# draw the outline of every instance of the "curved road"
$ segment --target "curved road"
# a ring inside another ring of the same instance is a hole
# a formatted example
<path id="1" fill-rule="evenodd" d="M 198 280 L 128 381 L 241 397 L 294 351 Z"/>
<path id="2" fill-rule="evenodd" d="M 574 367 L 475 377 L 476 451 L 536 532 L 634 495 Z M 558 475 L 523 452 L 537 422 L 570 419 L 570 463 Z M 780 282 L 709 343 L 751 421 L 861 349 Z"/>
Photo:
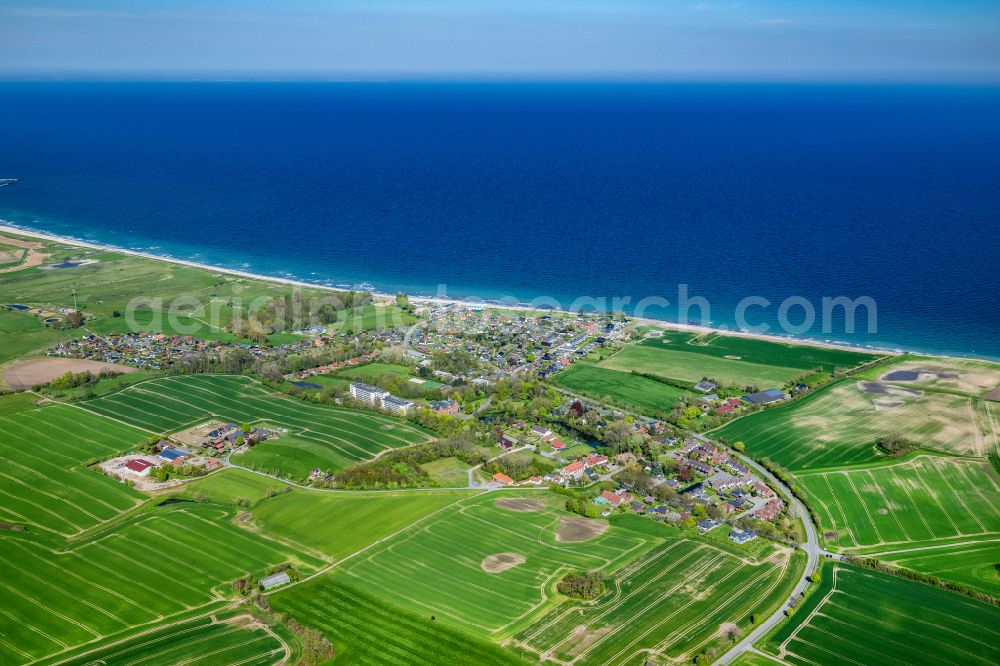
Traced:
<path id="1" fill-rule="evenodd" d="M 792 599 L 800 595 L 808 585 L 807 577 L 813 574 L 817 568 L 821 551 L 819 547 L 816 529 L 809 512 L 799 499 L 794 496 L 786 485 L 765 468 L 747 457 L 735 453 L 745 463 L 783 492 L 789 498 L 793 514 L 801 518 L 806 534 L 806 542 L 799 546 L 807 553 L 807 563 L 802 576 L 788 598 L 771 616 L 761 623 L 714 663 L 720 666 L 728 665 L 742 654 L 752 649 L 754 644 L 784 619 L 784 611 Z"/>

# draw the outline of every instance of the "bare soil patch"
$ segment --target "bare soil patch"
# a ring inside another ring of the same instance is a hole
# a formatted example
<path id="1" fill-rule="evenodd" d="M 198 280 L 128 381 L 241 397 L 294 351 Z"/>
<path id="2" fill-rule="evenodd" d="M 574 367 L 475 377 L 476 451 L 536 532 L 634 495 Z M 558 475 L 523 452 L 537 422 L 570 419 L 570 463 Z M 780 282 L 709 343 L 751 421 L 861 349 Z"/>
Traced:
<path id="1" fill-rule="evenodd" d="M 738 635 L 741 633 L 739 628 L 736 624 L 729 622 L 720 624 L 718 632 L 719 636 L 726 636 Z"/>
<path id="2" fill-rule="evenodd" d="M 136 372 L 138 368 L 104 362 L 80 359 L 47 358 L 42 359 L 27 360 L 18 362 L 9 367 L 4 374 L 4 379 L 11 388 L 15 390 L 30 388 L 36 385 L 48 383 L 67 372 L 89 372 L 97 374 L 103 371 L 109 371 L 119 373 L 131 373 Z"/>
<path id="3" fill-rule="evenodd" d="M 526 559 L 523 555 L 516 553 L 505 553 L 490 554 L 481 562 L 481 568 L 488 573 L 499 573 L 524 563 Z"/>
<path id="4" fill-rule="evenodd" d="M 543 510 L 545 506 L 543 502 L 527 498 L 504 498 L 496 500 L 495 505 L 500 508 L 521 512 L 535 512 Z"/>
<path id="5" fill-rule="evenodd" d="M 825 540 L 833 540 L 838 538 L 840 534 L 838 531 L 828 531 L 823 534 Z"/>
<path id="6" fill-rule="evenodd" d="M 876 512 L 880 515 L 888 515 L 889 512 L 887 508 L 879 508 Z"/>
<path id="7" fill-rule="evenodd" d="M 983 395 L 986 400 L 996 401 L 1000 401 L 1000 385 Z"/>
<path id="8" fill-rule="evenodd" d="M 556 535 L 556 540 L 563 542 L 576 542 L 589 540 L 594 538 L 604 532 L 608 528 L 608 523 L 602 520 L 571 517 L 561 517 L 558 529 Z"/>
<path id="9" fill-rule="evenodd" d="M 610 625 L 604 626 L 594 629 L 590 629 L 585 625 L 580 625 L 574 631 L 571 648 L 566 652 L 570 656 L 575 656 L 579 655 L 604 636 L 611 632 L 614 627 Z"/>
<path id="10" fill-rule="evenodd" d="M 732 360 L 741 360 L 742 356 L 730 355 L 724 355 L 724 358 Z"/>
<path id="11" fill-rule="evenodd" d="M 40 242 L 19 239 L 4 235 L 0 235 L 0 243 L 27 249 L 39 249 L 46 246 L 45 244 Z"/>
<path id="12" fill-rule="evenodd" d="M 44 261 L 50 257 L 51 255 L 32 250 L 28 250 L 28 256 L 19 264 L 0 269 L 0 273 L 12 272 L 42 265 Z"/>

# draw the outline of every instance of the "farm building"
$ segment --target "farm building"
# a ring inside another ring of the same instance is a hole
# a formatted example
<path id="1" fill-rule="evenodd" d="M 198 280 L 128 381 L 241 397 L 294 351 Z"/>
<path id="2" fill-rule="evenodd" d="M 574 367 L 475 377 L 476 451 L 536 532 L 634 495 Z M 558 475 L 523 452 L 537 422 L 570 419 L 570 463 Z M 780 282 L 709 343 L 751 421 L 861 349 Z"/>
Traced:
<path id="1" fill-rule="evenodd" d="M 270 589 L 287 583 L 291 580 L 289 576 L 286 572 L 280 572 L 259 580 L 259 584 L 265 591 Z"/>
<path id="2" fill-rule="evenodd" d="M 138 459 L 134 459 L 127 462 L 124 466 L 127 471 L 142 477 L 148 476 L 150 469 L 155 466 L 146 460 Z"/>
<path id="3" fill-rule="evenodd" d="M 743 400 L 752 404 L 768 404 L 780 401 L 787 400 L 790 396 L 779 389 L 769 389 L 760 392 L 744 395 Z"/>

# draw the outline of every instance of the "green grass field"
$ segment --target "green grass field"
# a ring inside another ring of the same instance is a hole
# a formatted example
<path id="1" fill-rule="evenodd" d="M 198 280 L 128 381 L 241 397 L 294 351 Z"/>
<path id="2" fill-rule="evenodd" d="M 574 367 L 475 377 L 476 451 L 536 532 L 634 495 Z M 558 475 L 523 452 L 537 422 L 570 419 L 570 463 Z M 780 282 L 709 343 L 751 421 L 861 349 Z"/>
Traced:
<path id="1" fill-rule="evenodd" d="M 4 308 L 0 308 L 0 338 L 4 342 L 0 347 L 0 364 L 7 362 L 34 351 L 41 351 L 72 337 L 72 333 L 68 331 L 62 331 L 46 327 L 41 319 L 33 315 L 14 311 Z M 0 299 L 0 303 L 17 302 Z"/>
<path id="2" fill-rule="evenodd" d="M 77 647 L 148 624 L 158 624 L 175 615 L 218 601 L 229 582 L 247 573 L 260 577 L 270 564 L 293 563 L 306 573 L 317 570 L 324 562 L 264 536 L 241 529 L 230 522 L 234 512 L 215 505 L 179 504 L 163 507 L 86 540 L 71 544 L 10 535 L 0 539 L 0 562 L 6 575 L 0 583 L 0 663 L 18 664 Z"/>
<path id="3" fill-rule="evenodd" d="M 800 608 L 758 646 L 791 664 L 850 664 L 856 666 L 879 666 L 883 664 L 1000 664 L 1000 608 L 916 582 L 839 564 L 824 566 L 820 585 Z"/>
<path id="4" fill-rule="evenodd" d="M 325 576 L 309 583 L 272 596 L 270 600 L 273 607 L 296 618 L 299 622 L 323 631 L 334 645 L 337 652 L 334 664 L 349 666 L 476 666 L 526 663 L 501 648 L 486 641 L 457 631 L 431 619 L 428 613 L 410 613 L 388 604 L 366 587 L 352 587 L 337 579 Z"/>
<path id="5" fill-rule="evenodd" d="M 388 604 L 472 635 L 500 641 L 511 637 L 526 654 L 550 652 L 559 659 L 575 659 L 582 664 L 632 663 L 643 650 L 672 658 L 691 657 L 716 641 L 719 627 L 723 622 L 745 623 L 752 609 L 780 600 L 802 563 L 781 555 L 775 561 L 746 562 L 732 549 L 708 541 L 671 538 L 675 532 L 647 523 L 664 536 L 652 537 L 649 532 L 613 526 L 587 540 L 569 541 L 556 538 L 561 519 L 570 516 L 560 508 L 564 499 L 541 491 L 480 495 L 436 513 L 419 525 L 376 545 L 327 574 L 338 585 L 364 590 Z M 605 569 L 615 582 L 595 606 L 569 600 L 554 591 L 554 583 L 571 569 Z M 487 571 L 490 556 L 504 553 L 524 557 L 523 563 L 501 571 Z M 513 497 L 536 501 L 531 511 L 516 510 L 502 504 Z M 582 624 L 587 638 L 582 641 L 579 628 Z"/>
<path id="6" fill-rule="evenodd" d="M 145 438 L 145 434 L 134 428 L 71 406 L 52 405 L 0 416 L 0 456 L 5 461 L 0 476 L 0 519 L 67 536 L 73 535 L 113 518 L 137 505 L 144 498 L 136 491 L 87 467 L 86 462 L 127 450 Z"/>
<path id="7" fill-rule="evenodd" d="M 984 436 L 979 428 L 971 398 L 946 393 L 928 392 L 918 395 L 868 393 L 860 389 L 857 381 L 843 380 L 820 389 L 789 405 L 776 407 L 735 420 L 712 432 L 713 437 L 724 437 L 732 441 L 744 441 L 749 452 L 756 457 L 767 457 L 792 470 L 828 467 L 877 461 L 882 457 L 873 444 L 881 436 L 895 434 L 904 436 L 924 447 L 958 453 L 983 455 L 986 448 Z"/>
<path id="8" fill-rule="evenodd" d="M 725 385 L 769 387 L 779 386 L 813 368 L 822 368 L 827 371 L 850 368 L 874 360 L 878 356 L 858 351 L 818 347 L 712 333 L 704 334 L 664 330 L 661 336 L 648 338 L 599 363 L 603 367 L 627 371 L 638 370 L 686 382 L 695 383 L 708 376 Z"/>
<path id="9" fill-rule="evenodd" d="M 0 416 L 10 415 L 16 412 L 22 411 L 33 408 L 39 399 L 38 395 L 23 392 L 0 396 Z"/>
<path id="10" fill-rule="evenodd" d="M 252 505 L 286 488 L 287 484 L 279 480 L 239 469 L 229 468 L 214 472 L 208 476 L 194 480 L 184 484 L 174 491 L 168 491 L 169 496 L 225 504 L 236 504 L 243 500 Z"/>
<path id="11" fill-rule="evenodd" d="M 87 651 L 79 656 L 57 661 L 66 666 L 96 666 L 100 664 L 165 666 L 181 663 L 192 666 L 269 666 L 279 662 L 286 656 L 286 650 L 277 636 L 262 626 L 247 626 L 252 618 L 248 615 L 221 613 L 219 617 L 211 616 L 174 624 L 160 629 L 149 631 L 124 642 L 97 649 Z"/>
<path id="12" fill-rule="evenodd" d="M 327 492 L 295 489 L 289 493 L 279 495 L 258 504 L 252 511 L 255 524 L 267 534 L 305 545 L 336 559 L 344 558 L 450 504 L 476 493 L 472 491 Z"/>
<path id="13" fill-rule="evenodd" d="M 980 591 L 995 597 L 1000 597 L 1000 571 L 996 568 L 1000 561 L 1000 534 L 997 537 L 979 542 L 964 540 L 944 546 L 880 552 L 878 558 L 895 565 L 919 572 L 934 575 L 941 579 L 958 583 Z"/>
<path id="14" fill-rule="evenodd" d="M 191 375 L 166 377 L 137 384 L 110 395 L 82 403 L 84 408 L 100 414 L 124 420 L 155 433 L 172 432 L 213 419 L 238 423 L 263 421 L 288 428 L 297 440 L 313 443 L 312 453 L 325 460 L 324 469 L 335 470 L 369 458 L 382 451 L 433 439 L 432 433 L 400 419 L 370 412 L 310 403 L 272 392 L 254 380 L 245 376 Z M 302 461 L 290 458 L 288 472 L 302 469 Z"/>
<path id="15" fill-rule="evenodd" d="M 830 545 L 849 551 L 891 550 L 901 544 L 930 545 L 943 540 L 973 540 L 1000 536 L 1000 481 L 991 466 L 982 460 L 931 455 L 918 455 L 901 462 L 870 467 L 798 473 L 797 479 L 820 518 L 820 527 Z"/>
<path id="16" fill-rule="evenodd" d="M 682 389 L 629 373 L 600 367 L 584 362 L 578 362 L 566 370 L 554 376 L 552 380 L 568 389 L 602 400 L 610 398 L 610 401 L 645 413 L 669 412 L 677 401 L 684 393 Z"/>

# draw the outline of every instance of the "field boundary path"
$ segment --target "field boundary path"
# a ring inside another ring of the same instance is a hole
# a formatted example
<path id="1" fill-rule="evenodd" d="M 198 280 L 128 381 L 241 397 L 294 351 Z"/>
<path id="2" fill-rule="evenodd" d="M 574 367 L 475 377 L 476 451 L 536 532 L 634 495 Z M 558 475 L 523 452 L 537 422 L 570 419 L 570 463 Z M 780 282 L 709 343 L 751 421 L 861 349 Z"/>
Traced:
<path id="1" fill-rule="evenodd" d="M 798 545 L 807 553 L 807 564 L 800 579 L 789 596 L 772 615 L 761 623 L 728 651 L 713 663 L 718 666 L 726 666 L 734 662 L 740 655 L 753 650 L 753 645 L 784 619 L 784 611 L 792 600 L 803 592 L 809 583 L 808 579 L 817 569 L 821 552 L 818 541 L 817 530 L 807 509 L 783 482 L 765 468 L 748 457 L 740 455 L 740 459 L 784 493 L 788 498 L 796 516 L 801 518 L 806 534 L 806 543 Z"/>

